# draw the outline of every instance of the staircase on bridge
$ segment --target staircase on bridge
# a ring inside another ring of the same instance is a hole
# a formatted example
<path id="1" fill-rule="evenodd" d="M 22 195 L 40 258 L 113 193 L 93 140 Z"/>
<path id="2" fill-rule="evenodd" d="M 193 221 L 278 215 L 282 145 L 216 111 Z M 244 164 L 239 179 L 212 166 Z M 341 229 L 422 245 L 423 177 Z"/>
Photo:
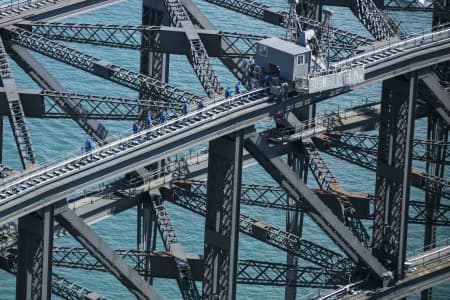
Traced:
<path id="1" fill-rule="evenodd" d="M 2 85 L 5 89 L 6 96 L 9 109 L 9 118 L 21 159 L 23 167 L 27 169 L 34 167 L 37 163 L 31 140 L 31 139 L 27 124 L 25 120 L 25 115 L 13 76 L 9 64 L 5 48 L 2 40 L 0 37 L 0 76 Z"/>

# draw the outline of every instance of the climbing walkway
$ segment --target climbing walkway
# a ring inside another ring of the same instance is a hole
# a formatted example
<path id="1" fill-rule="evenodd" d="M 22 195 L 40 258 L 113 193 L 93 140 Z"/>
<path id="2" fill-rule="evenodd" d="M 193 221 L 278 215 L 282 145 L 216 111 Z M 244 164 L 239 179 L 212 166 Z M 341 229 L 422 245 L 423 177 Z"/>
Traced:
<path id="1" fill-rule="evenodd" d="M 297 86 L 306 90 L 310 93 L 348 86 L 354 86 L 362 83 L 366 83 L 369 78 L 373 76 L 371 73 L 382 68 L 389 68 L 391 64 L 395 69 L 396 59 L 407 60 L 414 57 L 427 54 L 429 57 L 431 52 L 436 51 L 446 51 L 447 55 L 449 50 L 443 50 L 450 47 L 450 28 L 444 28 L 440 30 L 426 34 L 420 34 L 399 42 L 394 40 L 383 43 L 379 47 L 374 46 L 370 48 L 364 53 L 330 65 L 327 70 L 313 71 L 308 76 L 308 86 L 305 86 L 305 81 L 299 82 Z"/>
<path id="2" fill-rule="evenodd" d="M 81 6 L 84 9 L 93 9 L 112 4 L 121 0 L 11 0 L 2 1 L 3 5 L 0 4 L 0 24 L 4 26 L 8 26 L 18 20 L 22 20 L 28 17 L 31 17 L 35 19 L 40 19 L 45 17 L 46 20 L 51 20 L 55 18 L 59 18 L 62 16 L 67 16 L 79 13 Z"/>
<path id="3" fill-rule="evenodd" d="M 86 154 L 48 166 L 44 166 L 34 171 L 23 173 L 16 178 L 18 179 L 8 182 L 0 191 L 0 220 L 3 216 L 3 214 L 10 206 L 11 200 L 16 199 L 32 192 L 39 193 L 45 191 L 41 188 L 50 183 L 54 183 L 60 179 L 75 174 L 115 159 L 119 157 L 144 148 L 153 143 L 165 141 L 170 137 L 174 137 L 191 128 L 198 127 L 215 119 L 234 112 L 237 112 L 246 107 L 251 107 L 256 104 L 266 102 L 268 98 L 265 93 L 264 89 L 258 89 L 231 98 L 220 101 L 202 110 L 195 111 L 177 119 L 151 128 L 142 132 L 111 143 L 90 153 Z"/>
<path id="4" fill-rule="evenodd" d="M 446 282 L 450 280 L 450 239 L 449 238 L 438 243 L 435 248 L 426 247 L 420 250 L 412 256 L 408 257 L 405 262 L 406 269 L 405 278 L 399 281 L 392 286 L 374 290 L 361 290 L 361 287 L 364 282 L 358 282 L 313 298 L 316 300 L 328 300 L 335 299 L 362 300 L 371 299 L 376 300 L 401 299 L 437 284 Z"/>
<path id="5" fill-rule="evenodd" d="M 70 183 L 74 181 L 94 184 L 103 178 L 112 178 L 113 174 L 119 174 L 120 170 L 130 169 L 130 165 L 116 164 L 120 161 L 127 159 L 128 163 L 140 156 L 153 155 L 146 146 L 158 143 L 154 151 L 158 153 L 168 146 L 167 141 L 170 136 L 174 144 L 187 146 L 182 141 L 187 138 L 183 133 L 191 135 L 195 134 L 199 140 L 205 137 L 204 129 L 226 124 L 227 130 L 231 131 L 234 124 L 228 124 L 229 116 L 240 117 L 243 111 L 253 110 L 258 105 L 269 108 L 271 104 L 266 101 L 270 98 L 262 88 L 253 91 L 224 100 L 218 102 L 201 111 L 195 111 L 187 115 L 129 137 L 114 142 L 91 153 L 80 156 L 49 166 L 45 166 L 33 172 L 23 174 L 14 181 L 4 184 L 0 189 L 0 222 L 5 221 L 4 217 L 13 213 L 19 213 L 20 209 L 32 205 L 38 206 L 36 199 L 48 189 L 61 190 L 66 187 L 65 194 L 75 190 L 81 186 L 76 184 L 70 189 L 66 186 L 57 184 L 58 180 L 71 176 Z M 441 31 L 412 39 L 359 56 L 341 63 L 343 69 L 353 66 L 365 66 L 363 60 L 369 57 L 377 58 L 376 53 L 384 53 L 399 47 L 414 54 L 416 50 L 427 48 L 428 54 L 433 53 L 438 56 L 438 60 L 446 60 L 448 52 L 439 52 L 443 48 L 450 47 L 450 30 L 446 29 Z M 142 86 L 141 82 L 145 79 L 141 74 L 129 71 L 117 66 L 105 63 L 98 59 L 56 43 L 58 49 L 64 57 L 63 61 L 73 63 L 74 57 L 68 54 L 79 56 L 83 59 L 77 62 L 77 66 L 90 72 L 95 72 L 99 69 L 112 70 L 114 78 L 108 73 L 108 78 L 114 81 L 125 81 L 138 88 Z M 149 85 L 147 91 L 156 90 L 162 93 L 169 102 L 179 102 L 183 95 L 190 95 L 189 99 L 195 101 L 197 96 L 153 80 L 144 82 Z M 44 38 L 35 39 L 32 34 L 17 28 L 8 30 L 17 35 L 14 41 L 38 51 L 37 49 L 46 49 L 55 43 L 48 41 Z M 377 77 L 381 80 L 387 73 L 396 71 L 397 75 L 430 64 L 436 63 L 436 58 L 427 56 L 420 59 L 426 62 L 419 65 L 409 65 L 407 71 L 401 68 L 379 69 Z M 106 173 L 101 177 L 85 177 L 94 169 Z M 262 120 L 270 115 L 261 112 L 254 115 L 255 120 Z M 387 58 L 379 57 L 368 64 L 367 70 L 377 63 Z M 397 59 L 406 63 L 409 59 L 408 55 L 403 55 Z M 202 131 L 198 133 L 201 124 L 207 124 Z M 176 150 L 172 147 L 163 153 L 170 153 Z M 252 125 L 253 121 L 246 119 L 248 126 Z M 282 107 L 283 103 L 279 103 L 278 106 Z M 324 92 L 322 98 L 327 97 Z M 240 126 L 244 126 L 243 120 Z"/>
<path id="6" fill-rule="evenodd" d="M 9 5 L 0 7 L 0 18 L 4 18 L 23 13 L 27 11 L 54 5 L 61 2 L 65 2 L 66 0 L 26 0 L 22 1 L 11 1 Z"/>
<path id="7" fill-rule="evenodd" d="M 300 123 L 291 128 L 282 128 L 284 129 L 275 128 L 263 134 L 267 135 L 273 142 L 281 143 L 310 138 L 314 136 L 334 130 L 340 127 L 345 127 L 349 128 L 354 127 L 358 127 L 369 128 L 374 127 L 375 122 L 377 122 L 380 111 L 380 102 L 369 102 L 367 101 L 363 104 L 344 109 L 337 110 L 330 113 L 326 113 Z"/>
<path id="8" fill-rule="evenodd" d="M 374 46 L 367 48 L 367 52 L 334 64 L 332 66 L 333 69 L 337 69 L 354 68 L 362 65 L 366 68 L 382 62 L 388 61 L 395 57 L 404 56 L 425 48 L 439 44 L 446 44 L 450 39 L 450 28 L 443 27 L 440 29 L 438 28 L 434 31 L 426 34 L 422 33 L 419 33 L 415 35 L 411 35 L 406 39 L 398 42 L 395 38 L 390 40 L 385 41 L 379 46 Z"/>
<path id="9" fill-rule="evenodd" d="M 412 256 L 408 257 L 405 263 L 408 273 L 414 273 L 418 268 L 425 267 L 429 264 L 450 258 L 450 238 L 446 239 L 436 243 L 433 248 L 427 247 L 422 248 L 414 251 Z"/>

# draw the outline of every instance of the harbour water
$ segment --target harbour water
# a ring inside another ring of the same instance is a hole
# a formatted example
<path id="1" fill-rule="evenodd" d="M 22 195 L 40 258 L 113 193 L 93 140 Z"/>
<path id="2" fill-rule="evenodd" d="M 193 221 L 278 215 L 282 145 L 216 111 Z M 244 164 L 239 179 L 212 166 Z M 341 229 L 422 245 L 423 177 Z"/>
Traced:
<path id="1" fill-rule="evenodd" d="M 32 139 L 39 163 L 43 163 L 79 151 L 88 136 L 71 120 L 28 119 Z M 70 92 L 91 93 L 132 98 L 136 98 L 138 93 L 37 54 L 35 55 Z M 286 33 L 281 29 L 207 3 L 200 0 L 195 1 L 212 22 L 221 30 L 280 36 Z M 141 0 L 126 0 L 115 5 L 60 21 L 66 22 L 139 25 L 141 21 Z M 113 247 L 119 249 L 132 249 L 136 247 L 136 210 L 130 210 L 92 226 Z M 112 300 L 133 299 L 132 295 L 114 278 L 108 274 L 55 268 L 55 272 L 84 286 Z M 167 206 L 177 233 L 186 253 L 203 253 L 203 218 L 168 203 Z M 375 178 L 373 173 L 325 155 L 326 160 L 345 190 L 373 193 Z M 139 53 L 136 51 L 75 44 L 69 45 L 133 70 L 139 70 Z M 239 258 L 285 262 L 286 253 L 241 234 L 239 248 Z M 170 83 L 180 87 L 200 94 L 204 93 L 185 57 L 172 55 L 170 59 Z M 327 101 L 319 105 L 319 112 L 348 107 L 366 98 L 372 101 L 379 101 L 380 84 L 376 84 Z M 285 288 L 247 285 L 238 285 L 238 299 L 282 299 Z M 410 33 L 431 30 L 431 15 L 426 13 L 395 13 L 396 18 Z M 365 35 L 369 34 L 347 8 L 331 8 L 335 12 L 332 19 L 334 26 Z M 7 166 L 20 169 L 20 161 L 7 118 L 4 118 L 4 162 Z M 286 215 L 281 212 L 260 208 L 242 206 L 243 212 L 266 222 L 284 228 Z M 335 250 L 340 251 L 311 220 L 307 219 L 304 231 L 304 238 Z M 253 166 L 244 170 L 243 177 L 244 182 L 260 184 L 274 184 L 273 180 L 258 166 Z M 176 282 L 172 280 L 161 280 L 155 279 L 154 285 L 158 292 L 167 299 L 181 299 Z M 0 300 L 14 299 L 15 285 L 15 278 L 7 273 L 0 270 Z M 423 226 L 410 225 L 408 249 L 421 248 L 423 241 Z M 131 134 L 131 121 L 107 121 L 102 123 L 114 134 Z M 38 87 L 19 67 L 12 63 L 13 72 L 19 87 Z M 224 85 L 234 86 L 235 80 L 226 68 L 218 60 L 214 59 L 215 67 Z M 436 288 L 432 299 L 449 299 L 450 284 Z M 424 138 L 426 134 L 426 119 L 416 121 L 416 136 Z M 287 11 L 287 0 L 263 0 L 267 4 Z M 80 246 L 72 238 L 66 237 L 55 240 L 55 245 Z M 450 230 L 441 228 L 438 233 L 438 239 L 443 239 L 450 236 Z M 412 195 L 413 199 L 423 199 L 423 192 L 413 189 Z M 299 289 L 299 300 L 315 290 Z M 367 223 L 369 233 L 373 228 Z M 159 249 L 164 249 L 159 241 Z M 418 299 L 417 295 L 410 299 Z M 417 167 L 424 167 L 418 163 Z"/>

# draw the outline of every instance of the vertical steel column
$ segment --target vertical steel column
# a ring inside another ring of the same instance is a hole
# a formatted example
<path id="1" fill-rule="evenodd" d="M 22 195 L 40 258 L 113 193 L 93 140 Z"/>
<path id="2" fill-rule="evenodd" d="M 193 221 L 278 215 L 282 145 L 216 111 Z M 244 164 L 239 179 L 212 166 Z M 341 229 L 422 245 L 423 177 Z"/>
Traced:
<path id="1" fill-rule="evenodd" d="M 443 24 L 449 23 L 450 21 L 450 13 L 448 10 L 450 10 L 450 0 L 436 0 L 443 7 L 447 8 L 447 11 L 441 10 L 443 11 L 437 12 L 439 11 L 434 12 L 433 15 L 432 26 L 437 26 Z M 448 62 L 438 64 L 435 68 L 442 82 L 441 82 L 444 86 L 448 87 L 450 84 L 450 63 Z"/>
<path id="2" fill-rule="evenodd" d="M 143 193 L 138 196 L 137 215 L 137 249 L 140 251 L 150 252 L 156 250 L 156 246 L 157 228 L 156 221 L 153 216 L 152 209 L 151 199 L 149 193 Z M 150 256 L 146 256 L 144 261 L 138 263 L 143 265 L 145 270 L 144 275 L 144 279 L 151 284 L 153 284 L 153 278 L 149 276 L 150 272 Z"/>
<path id="3" fill-rule="evenodd" d="M 146 74 L 159 80 L 165 82 L 169 81 L 169 53 L 154 52 L 147 50 L 141 51 L 140 70 L 141 74 Z M 147 26 L 170 26 L 170 19 L 161 0 L 143 0 L 142 15 L 142 25 Z M 147 33 L 143 32 L 142 34 L 149 34 L 147 38 L 142 37 L 141 43 L 147 41 L 158 44 L 160 38 L 159 34 L 154 35 L 154 39 L 149 37 L 153 34 L 149 32 Z M 151 169 L 161 169 L 161 167 L 165 165 L 165 158 L 157 163 L 151 165 Z M 153 96 L 140 91 L 139 95 L 139 99 L 149 99 Z M 143 116 L 147 113 L 140 108 L 140 116 Z M 160 113 L 156 111 L 153 111 L 153 118 L 158 117 L 154 114 Z"/>
<path id="4" fill-rule="evenodd" d="M 203 299 L 236 299 L 236 275 L 238 251 L 240 204 L 243 144 L 243 134 L 240 132 L 235 134 L 219 138 L 210 142 L 209 147 L 208 174 L 205 231 L 204 266 Z"/>
<path id="5" fill-rule="evenodd" d="M 439 2 L 440 6 L 447 9 L 447 11 L 443 10 L 439 11 L 435 11 L 433 14 L 433 18 L 432 22 L 433 26 L 438 26 L 436 25 L 444 24 L 450 22 L 450 14 L 448 11 L 448 10 L 450 7 L 450 1 L 448 0 L 435 0 L 435 2 Z"/>
<path id="6" fill-rule="evenodd" d="M 287 194 L 288 200 L 288 209 L 286 212 L 286 231 L 294 234 L 302 238 L 303 221 L 304 219 L 304 213 L 298 209 L 298 202 Z M 297 275 L 298 257 L 287 251 L 287 265 L 294 266 L 296 268 L 289 268 L 286 274 L 285 300 L 295 300 L 297 289 L 293 284 L 297 279 Z M 288 154 L 288 164 L 300 178 L 302 178 L 304 183 L 307 183 L 307 178 L 308 170 L 307 159 L 302 147 L 298 147 L 295 149 L 302 149 L 299 153 L 290 151 Z"/>
<path id="7" fill-rule="evenodd" d="M 434 248 L 436 240 L 436 226 L 434 225 L 437 215 L 437 211 L 436 211 L 440 204 L 440 195 L 436 194 L 437 193 L 426 192 L 425 198 L 426 206 L 426 221 L 425 228 L 424 247 Z M 443 155 L 445 156 L 446 149 L 440 149 L 431 145 L 429 145 L 427 150 L 430 157 L 426 164 L 426 169 L 427 173 L 441 178 L 444 176 L 445 164 L 439 162 Z M 449 129 L 439 116 L 432 114 L 428 116 L 428 131 L 427 136 L 428 140 L 448 140 L 448 129 Z M 444 86 L 450 84 L 450 63 L 446 62 L 435 66 L 436 73 Z M 450 14 L 447 12 L 433 12 L 432 26 L 438 26 L 438 25 L 450 22 Z M 421 300 L 432 300 L 432 288 L 421 291 Z M 450 0 L 438 0 L 443 7 L 450 8 Z"/>
<path id="8" fill-rule="evenodd" d="M 386 7 L 385 6 L 384 0 L 372 0 L 377 7 L 381 10 L 382 10 Z"/>
<path id="9" fill-rule="evenodd" d="M 168 82 L 169 74 L 169 54 L 154 52 L 147 50 L 143 50 L 141 53 L 140 72 L 151 76 L 165 82 Z M 160 0 L 155 1 L 145 0 L 143 1 L 142 16 L 142 25 L 147 26 L 153 26 L 170 25 L 168 17 L 163 5 Z M 155 40 L 141 38 L 143 43 L 146 40 L 151 42 L 158 43 L 159 34 L 155 36 Z M 147 99 L 148 95 L 140 95 L 140 99 Z"/>
<path id="10" fill-rule="evenodd" d="M 322 3 L 316 3 L 318 2 L 313 3 L 309 0 L 300 0 L 298 4 L 297 5 L 297 14 L 300 16 L 318 21 L 320 22 L 322 19 Z M 303 28 L 303 30 L 310 29 L 308 28 Z"/>
<path id="11" fill-rule="evenodd" d="M 4 162 L 3 161 L 3 116 L 0 116 L 0 163 Z"/>
<path id="12" fill-rule="evenodd" d="M 439 193 L 427 191 L 425 195 L 426 211 L 425 238 L 424 236 L 424 247 L 431 249 L 435 247 L 436 239 L 436 228 L 435 223 L 439 214 L 438 209 L 441 202 L 441 198 Z M 426 171 L 427 173 L 440 178 L 444 178 L 445 167 L 444 160 L 445 162 L 447 149 L 444 147 L 439 147 L 433 144 L 427 145 L 427 153 L 428 159 L 426 163 Z M 428 128 L 427 139 L 431 141 L 448 141 L 448 127 L 445 123 L 442 118 L 435 114 L 430 114 L 428 117 Z M 432 299 L 432 288 L 421 291 L 421 300 L 427 300 Z"/>
<path id="13" fill-rule="evenodd" d="M 373 253 L 393 274 L 396 279 L 401 279 L 403 275 L 403 265 L 405 261 L 407 238 L 408 212 L 412 158 L 412 144 L 414 136 L 415 108 L 417 89 L 418 74 L 415 72 L 410 74 L 409 83 L 407 83 L 399 77 L 383 81 L 380 122 L 376 186 L 375 215 L 373 234 Z"/>
<path id="14" fill-rule="evenodd" d="M 322 21 L 322 4 L 313 3 L 309 0 L 300 0 L 297 6 L 297 15 L 311 19 L 320 22 Z M 310 119 L 315 118 L 316 112 L 316 104 L 312 104 L 293 111 L 296 117 L 301 121 Z M 322 40 L 320 36 L 323 32 L 315 32 L 318 40 Z M 303 31 L 313 28 L 304 27 L 306 28 L 302 28 Z"/>
<path id="15" fill-rule="evenodd" d="M 16 300 L 51 299 L 51 285 L 52 263 L 53 233 L 53 225 L 54 221 L 53 214 L 53 207 L 45 207 L 38 215 L 38 213 L 21 217 L 18 222 L 18 257 L 16 287 Z"/>

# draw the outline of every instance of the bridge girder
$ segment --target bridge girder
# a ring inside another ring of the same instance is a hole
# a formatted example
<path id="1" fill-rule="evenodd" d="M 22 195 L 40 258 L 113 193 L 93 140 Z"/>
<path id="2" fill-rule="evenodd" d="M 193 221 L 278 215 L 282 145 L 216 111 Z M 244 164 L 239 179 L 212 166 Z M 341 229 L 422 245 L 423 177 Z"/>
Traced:
<path id="1" fill-rule="evenodd" d="M 174 105 L 181 103 L 175 100 L 185 99 L 179 97 L 179 92 L 185 95 L 183 91 L 167 85 L 164 85 L 164 81 L 162 77 L 164 77 L 163 72 L 159 70 L 157 75 L 157 81 L 153 81 L 153 76 L 142 77 L 141 74 L 127 70 L 125 70 L 117 66 L 105 65 L 104 66 L 104 62 L 98 62 L 96 58 L 84 60 L 87 56 L 81 52 L 71 51 L 72 49 L 65 48 L 62 52 L 67 51 L 61 56 L 59 56 L 59 59 L 73 65 L 74 61 L 69 62 L 68 58 L 60 58 L 63 56 L 70 57 L 68 56 L 74 55 L 75 60 L 81 59 L 80 61 L 74 62 L 79 65 L 77 66 L 86 69 L 84 70 L 93 69 L 92 73 L 96 74 L 105 78 L 111 78 L 111 72 L 113 73 L 117 71 L 120 73 L 117 78 L 113 78 L 113 81 L 120 81 L 120 83 L 133 88 L 132 85 L 135 84 L 134 89 L 139 90 L 143 95 L 142 99 L 148 98 L 151 96 L 156 97 L 165 92 L 165 90 L 158 90 L 158 88 L 166 87 L 177 95 L 173 96 L 173 94 L 167 95 L 168 94 L 163 95 L 166 100 L 169 99 L 170 103 Z M 207 19 L 203 17 L 199 14 L 196 14 L 190 0 L 169 0 L 164 2 L 170 10 L 175 6 L 170 6 L 173 4 L 178 8 L 186 9 L 180 16 L 179 13 L 181 11 L 171 11 L 169 14 L 173 20 L 175 20 L 174 24 L 179 25 L 184 22 L 191 18 L 194 23 L 199 24 L 203 27 L 209 28 L 213 27 L 207 22 L 203 20 Z M 324 224 L 329 221 L 333 220 L 332 216 L 328 215 L 328 211 L 325 208 L 325 222 L 320 223 L 320 218 L 316 219 L 320 224 L 322 228 L 331 236 L 335 238 L 334 239 L 341 248 L 343 248 L 347 255 L 351 257 L 356 261 L 359 261 L 359 258 L 364 257 L 361 253 L 365 254 L 363 249 L 359 249 L 357 245 L 347 245 L 352 239 L 346 233 L 342 231 L 339 223 L 337 223 L 338 234 L 333 233 L 330 228 L 330 224 Z M 226 44 L 221 46 L 222 50 L 227 49 L 225 52 L 226 54 L 221 59 L 226 62 L 227 67 L 233 66 L 234 70 L 233 73 L 239 78 L 245 78 L 245 69 L 242 62 L 245 56 L 237 51 L 237 45 L 224 38 Z M 414 178 L 419 181 L 414 184 L 418 185 L 422 185 L 427 187 L 431 190 L 429 187 L 437 183 L 438 183 L 439 187 L 444 189 L 444 194 L 446 193 L 445 189 L 448 184 L 445 180 L 441 180 L 440 178 L 436 178 L 431 175 L 422 173 L 417 176 L 417 174 L 412 176 L 414 181 Z M 254 11 L 253 13 L 258 13 L 257 9 L 262 8 L 263 13 L 269 15 L 264 15 L 264 20 L 269 16 L 269 19 L 273 17 L 272 21 L 276 23 L 276 16 L 280 12 L 270 12 L 270 8 L 266 6 L 262 6 L 257 3 L 253 1 L 248 1 L 247 6 L 253 7 Z M 141 134 L 135 139 L 127 139 L 128 144 L 124 143 L 119 143 L 123 148 L 123 146 L 129 150 L 133 151 L 135 150 L 134 146 L 143 142 L 144 141 L 146 142 L 150 140 L 148 135 Z M 372 274 L 379 279 L 386 279 L 383 275 L 387 275 L 379 270 L 383 269 L 378 267 L 376 261 L 372 260 L 370 256 L 364 262 L 367 267 L 372 270 Z M 384 35 L 378 29 L 380 28 L 380 24 L 375 24 L 374 20 L 382 15 L 378 12 L 374 15 L 368 15 L 363 17 L 362 19 L 366 18 L 374 18 L 371 20 L 365 22 L 370 23 L 370 27 L 372 27 L 372 32 L 375 32 L 378 37 Z M 112 151 L 116 151 L 120 152 L 124 149 L 116 148 L 113 146 L 106 151 L 102 148 L 98 153 L 96 157 L 90 156 L 92 161 L 96 160 L 96 161 L 100 160 L 106 156 L 103 155 L 110 155 Z M 306 201 L 307 204 L 303 203 L 304 206 L 301 211 L 305 211 L 313 215 L 313 217 L 318 208 L 311 204 L 311 199 L 307 197 L 303 197 L 303 201 Z M 284 276 L 282 280 L 283 281 L 293 282 L 293 278 L 292 274 L 296 273 L 302 274 L 303 271 L 299 269 L 290 267 L 281 270 L 286 270 L 286 274 L 288 274 L 284 280 Z M 437 110 L 442 112 L 441 117 L 445 119 L 445 114 L 449 115 L 448 114 L 448 108 L 445 103 L 442 99 L 438 99 L 441 103 L 436 104 Z M 162 126 L 164 133 L 167 133 L 167 130 L 179 130 L 174 128 L 181 126 L 185 126 L 189 122 L 184 123 L 177 120 L 175 122 L 176 125 Z M 367 72 L 373 77 L 368 78 L 368 82 L 372 79 L 380 80 L 380 78 L 377 78 L 377 72 L 384 73 L 385 70 L 376 67 Z M 62 172 L 66 177 L 74 167 L 79 168 L 81 161 L 79 160 L 74 164 L 69 164 L 64 166 L 69 168 Z M 257 264 L 252 265 L 252 270 L 257 273 L 261 272 L 261 268 L 268 268 L 267 262 L 266 264 L 260 262 Z M 240 190 L 235 185 L 232 189 L 234 190 L 233 201 L 234 205 L 238 206 L 241 201 L 238 201 L 235 199 L 240 197 L 241 193 L 236 190 Z M 271 237 L 274 241 L 279 234 L 280 236 L 280 232 L 275 228 L 268 226 L 262 231 L 266 233 L 269 232 L 277 232 Z M 152 95 L 148 92 L 149 88 L 140 88 L 142 87 L 137 88 L 138 85 L 147 85 L 149 81 L 152 81 L 152 86 L 156 91 Z M 363 4 L 372 8 L 374 3 L 370 0 L 359 0 L 355 2 L 361 7 Z M 272 117 L 273 116 L 272 112 L 276 111 L 281 112 L 286 112 L 286 109 L 280 108 L 283 106 L 279 104 L 279 107 L 272 110 L 267 108 L 266 113 Z M 430 207 L 429 203 L 424 205 L 420 204 L 415 206 L 421 208 L 425 208 L 427 219 L 429 223 Z M 290 196 L 295 198 L 294 201 L 299 199 L 298 195 L 291 185 L 291 190 L 287 189 Z M 14 187 L 14 192 L 22 192 L 24 188 L 26 193 L 26 185 L 19 185 Z M 53 45 L 57 51 L 58 51 L 64 48 L 56 43 L 51 43 L 53 42 L 48 40 L 43 42 Z M 391 77 L 394 76 L 396 71 L 398 71 L 398 64 L 390 67 L 392 72 Z M 395 32 L 395 27 L 393 23 L 387 18 L 383 24 L 388 25 L 394 29 Z M 5 195 L 10 195 L 11 190 L 2 190 L 1 196 L 4 200 Z M 308 105 L 310 103 L 316 101 L 312 99 L 306 99 L 300 106 Z M 311 24 L 310 20 L 301 19 L 306 24 L 310 24 L 313 28 L 315 24 L 320 27 L 320 24 L 314 23 Z M 240 129 L 245 128 L 243 120 L 242 122 L 234 128 Z M 90 114 L 85 115 L 85 118 L 90 119 L 90 116 L 95 116 L 95 112 L 98 107 L 91 111 L 94 112 L 94 114 Z M 36 206 L 33 207 L 32 210 L 36 210 L 38 206 L 42 207 L 42 201 L 40 202 L 36 202 Z M 352 46 L 346 45 L 346 47 L 353 47 L 351 51 L 359 51 L 354 44 L 350 45 Z M 190 120 L 197 120 L 197 118 L 201 119 L 203 114 L 194 114 L 196 117 Z M 235 283 L 235 278 L 228 281 L 231 285 L 231 291 L 233 289 L 232 285 L 236 284 Z M 201 98 L 193 94 L 191 94 L 192 98 L 198 97 L 199 98 L 194 99 L 192 103 L 196 102 Z M 157 133 L 150 138 L 159 138 L 161 137 L 160 133 Z M 218 135 L 214 136 L 211 134 L 207 139 L 211 140 L 218 137 Z M 204 55 L 206 46 L 204 44 L 200 50 Z M 216 110 L 205 109 L 205 113 L 207 114 L 211 112 L 211 111 L 216 112 Z M 136 105 L 142 109 L 148 109 L 139 103 Z M 90 66 L 83 66 L 84 62 L 88 64 L 93 63 L 94 67 Z M 50 53 L 48 46 L 44 51 L 42 47 L 41 50 L 47 53 Z M 292 210 L 292 207 L 286 210 L 290 212 L 294 211 L 296 212 L 301 210 Z M 317 196 L 313 194 L 308 195 L 316 200 Z M 230 105 L 235 105 L 240 101 L 235 101 L 235 103 L 230 102 L 229 106 Z M 165 150 L 164 155 L 171 152 L 173 150 Z M 136 84 L 136 82 L 131 81 L 139 77 L 137 81 L 140 84 Z M 339 93 L 343 91 L 334 91 L 329 93 L 330 96 L 334 92 Z M 92 181 L 86 181 L 85 183 L 89 185 L 92 184 Z M 192 33 L 198 33 L 191 28 L 187 31 L 192 30 L 191 34 Z M 13 200 L 11 207 L 14 209 L 15 202 Z M 278 276 L 283 276 L 283 272 L 278 272 Z M 343 33 L 333 29 L 334 33 Z M 413 68 L 418 68 L 420 64 L 416 64 Z M 412 207 L 415 205 L 412 201 L 409 206 Z M 237 1 L 238 5 L 242 5 L 241 1 Z M 208 91 L 212 91 L 208 87 L 204 87 Z M 270 167 L 266 160 L 266 168 Z M 437 92 L 431 88 L 433 92 L 439 94 L 439 91 Z M 66 109 L 65 114 L 71 114 Z M 136 169 L 136 163 L 131 169 Z M 140 174 L 142 170 L 140 168 L 137 172 Z M 108 105 L 110 100 L 106 100 L 109 101 L 103 103 Z M 272 270 L 275 270 L 275 266 L 271 266 Z M 421 54 L 426 55 L 426 50 Z M 404 67 L 401 72 L 406 72 Z M 435 210 L 437 205 L 430 205 L 433 206 Z M 342 38 L 338 41 L 342 44 Z M 428 65 L 432 63 L 430 58 Z M 164 107 L 158 107 L 155 109 L 161 109 Z M 50 199 L 50 203 L 56 199 Z M 317 99 L 322 97 L 313 96 Z M 33 39 L 29 39 L 26 43 L 31 41 Z M 295 106 L 293 100 L 292 102 L 292 106 Z M 438 220 L 437 216 L 433 222 Z M 379 1 L 376 1 L 376 4 L 379 5 Z M 36 44 L 36 39 L 32 43 Z M 125 102 L 120 105 L 125 106 Z M 130 163 L 135 163 L 132 159 Z M 404 227 L 407 222 L 403 222 Z M 123 114 L 121 115 L 129 115 L 127 113 Z M 152 146 L 152 143 L 149 143 L 150 147 Z M 61 174 L 56 172 L 57 176 Z M 193 25 L 192 22 L 188 27 Z M 439 206 L 444 208 L 445 211 L 445 206 Z M 356 41 L 360 38 L 356 37 Z M 129 102 L 128 105 L 133 106 Z M 269 156 L 269 160 L 273 159 Z M 332 225 L 336 225 L 332 221 Z M 243 10 L 243 7 L 238 8 Z M 327 98 L 327 95 L 322 96 Z M 241 102 L 245 99 L 240 99 Z M 228 104 L 225 103 L 225 108 Z M 198 138 L 197 142 L 201 141 Z M 147 155 L 144 152 L 143 156 Z M 284 172 L 285 177 L 287 172 Z M 407 171 L 407 176 L 410 176 Z M 444 48 L 442 52 L 446 51 Z M 62 54 L 60 52 L 57 56 Z M 192 57 L 193 55 L 191 52 L 190 54 Z M 273 171 L 272 175 L 276 173 Z M 249 224 L 253 222 L 250 220 Z M 282 170 L 283 168 L 278 165 Z M 229 265 L 233 268 L 232 264 Z M 219 2 L 225 2 L 224 0 Z M 13 28 L 12 30 L 18 30 Z M 154 38 L 155 41 L 158 38 Z M 133 40 L 131 44 L 135 42 Z M 166 64 L 165 67 L 169 67 Z M 138 148 L 138 151 L 142 150 Z M 28 185 L 31 182 L 27 182 Z M 436 190 L 432 190 L 433 193 Z M 248 264 L 249 267 L 252 264 Z M 310 273 L 314 273 L 312 270 Z M 265 276 L 264 272 L 262 276 Z M 259 18 L 261 16 L 256 16 Z M 180 145 L 175 145 L 176 147 Z M 83 163 L 80 165 L 85 165 Z M 42 181 L 37 181 L 40 183 Z M 430 84 L 427 85 L 430 87 Z M 163 155 L 161 152 L 160 155 Z M 436 211 L 433 212 L 436 214 Z M 351 37 L 355 38 L 354 36 Z M 181 148 L 177 149 L 180 150 Z M 74 190 L 70 191 L 73 192 Z M 233 294 L 233 292 L 230 293 Z"/>

